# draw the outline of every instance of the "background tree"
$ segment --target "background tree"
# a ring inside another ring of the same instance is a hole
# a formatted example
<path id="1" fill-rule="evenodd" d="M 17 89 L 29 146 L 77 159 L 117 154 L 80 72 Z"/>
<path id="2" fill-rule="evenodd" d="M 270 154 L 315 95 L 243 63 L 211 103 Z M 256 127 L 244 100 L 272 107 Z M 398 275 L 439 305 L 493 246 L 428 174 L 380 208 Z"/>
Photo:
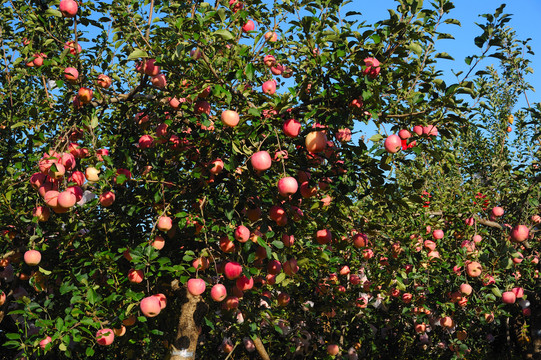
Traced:
<path id="1" fill-rule="evenodd" d="M 481 53 L 465 59 L 472 68 L 447 85 L 437 67 L 437 59 L 453 59 L 437 49 L 437 41 L 453 37 L 440 31 L 442 24 L 460 24 L 449 16 L 454 4 L 445 0 L 433 4 L 400 0 L 387 19 L 369 26 L 354 12 L 342 13 L 342 2 L 215 2 L 78 2 L 63 0 L 52 5 L 3 0 L 1 32 L 3 67 L 0 95 L 1 120 L 0 171 L 6 175 L 1 178 L 0 219 L 2 225 L 0 327 L 8 357 L 95 358 L 226 358 L 228 353 L 249 358 L 410 358 L 486 357 L 499 355 L 525 357 L 538 319 L 527 320 L 536 311 L 539 177 L 539 104 L 513 113 L 517 132 L 510 142 L 507 128 L 518 97 L 528 90 L 528 43 L 517 41 L 502 7 L 488 16 L 476 41 Z M 502 67 L 479 70 L 481 60 L 489 56 L 499 58 Z M 359 128 L 373 132 L 369 140 L 358 135 Z"/>

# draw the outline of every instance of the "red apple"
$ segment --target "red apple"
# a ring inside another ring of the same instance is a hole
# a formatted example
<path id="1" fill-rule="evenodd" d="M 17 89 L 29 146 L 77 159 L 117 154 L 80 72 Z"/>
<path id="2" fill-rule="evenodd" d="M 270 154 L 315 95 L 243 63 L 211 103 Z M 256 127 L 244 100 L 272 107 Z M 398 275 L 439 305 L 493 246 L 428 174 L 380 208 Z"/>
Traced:
<path id="1" fill-rule="evenodd" d="M 274 80 L 267 80 L 269 81 L 265 81 L 262 85 L 262 89 L 265 94 L 272 95 L 276 92 L 276 81 Z"/>
<path id="2" fill-rule="evenodd" d="M 283 307 L 289 304 L 290 300 L 291 300 L 290 295 L 284 292 L 282 292 L 278 295 L 277 300 L 279 305 Z"/>
<path id="3" fill-rule="evenodd" d="M 293 235 L 283 234 L 282 237 L 282 243 L 283 243 L 285 247 L 289 247 L 293 246 L 294 242 L 294 237 Z"/>
<path id="4" fill-rule="evenodd" d="M 255 31 L 255 24 L 252 20 L 248 20 L 242 27 L 243 32 Z"/>
<path id="5" fill-rule="evenodd" d="M 293 177 L 285 177 L 279 180 L 277 185 L 279 194 L 284 197 L 287 197 L 296 193 L 298 189 L 298 185 L 297 180 Z"/>
<path id="6" fill-rule="evenodd" d="M 167 83 L 166 78 L 164 74 L 161 73 L 154 76 L 152 76 L 151 81 L 152 85 L 160 89 L 164 89 L 166 87 Z"/>
<path id="7" fill-rule="evenodd" d="M 353 235 L 353 243 L 355 247 L 360 248 L 366 247 L 368 244 L 368 240 L 366 234 L 360 233 Z"/>
<path id="8" fill-rule="evenodd" d="M 300 133 L 301 129 L 301 123 L 295 119 L 287 119 L 283 124 L 283 130 L 286 136 L 293 138 L 297 137 Z"/>
<path id="9" fill-rule="evenodd" d="M 99 200 L 100 204 L 104 207 L 108 207 L 110 206 L 114 203 L 115 199 L 115 193 L 111 191 L 108 191 L 100 195 Z"/>
<path id="10" fill-rule="evenodd" d="M 59 194 L 57 198 L 58 206 L 65 208 L 69 208 L 73 207 L 76 203 L 77 199 L 75 195 L 72 191 L 65 190 Z"/>
<path id="11" fill-rule="evenodd" d="M 515 303 L 516 299 L 516 296 L 514 292 L 512 291 L 507 291 L 502 294 L 502 301 L 507 304 L 511 304 Z"/>
<path id="12" fill-rule="evenodd" d="M 272 259 L 267 265 L 267 270 L 269 274 L 276 275 L 280 273 L 282 268 L 282 267 L 281 263 L 277 260 Z"/>
<path id="13" fill-rule="evenodd" d="M 384 143 L 384 146 L 388 153 L 395 153 L 399 151 L 401 147 L 401 140 L 399 136 L 397 135 L 391 135 L 386 138 L 386 139 Z"/>
<path id="14" fill-rule="evenodd" d="M 221 236 L 219 240 L 219 245 L 221 250 L 226 253 L 230 253 L 234 251 L 235 249 L 235 244 L 226 236 Z"/>
<path id="15" fill-rule="evenodd" d="M 350 129 L 348 128 L 342 128 L 341 130 L 340 128 L 336 134 L 336 139 L 341 142 L 344 143 L 346 143 L 350 141 L 351 139 L 352 133 Z"/>
<path id="16" fill-rule="evenodd" d="M 52 341 L 52 338 L 49 336 L 45 337 L 47 338 L 42 339 L 39 343 L 40 348 L 44 350 L 48 344 Z"/>
<path id="17" fill-rule="evenodd" d="M 79 73 L 77 69 L 72 67 L 68 67 L 64 69 L 64 77 L 68 82 L 73 83 L 77 81 L 79 74 Z"/>
<path id="18" fill-rule="evenodd" d="M 64 17 L 72 18 L 76 16 L 78 9 L 78 5 L 76 1 L 72 0 L 61 0 L 59 5 L 59 9 Z"/>
<path id="19" fill-rule="evenodd" d="M 112 329 L 108 328 L 104 329 L 101 329 L 97 331 L 96 335 L 97 343 L 100 345 L 107 346 L 112 344 L 114 340 L 114 333 Z"/>
<path id="20" fill-rule="evenodd" d="M 435 230 L 432 233 L 433 238 L 437 240 L 442 239 L 444 237 L 444 233 L 443 230 L 439 229 Z"/>
<path id="21" fill-rule="evenodd" d="M 236 111 L 232 110 L 224 110 L 221 115 L 221 119 L 224 124 L 229 127 L 233 127 L 237 126 L 240 120 L 239 115 Z"/>
<path id="22" fill-rule="evenodd" d="M 503 216 L 504 212 L 504 209 L 501 207 L 494 207 L 491 212 L 494 217 L 499 217 Z"/>
<path id="23" fill-rule="evenodd" d="M 454 322 L 452 318 L 448 316 L 447 316 L 440 319 L 440 325 L 445 328 L 451 328 L 454 326 Z"/>
<path id="24" fill-rule="evenodd" d="M 285 261 L 282 265 L 283 270 L 286 274 L 291 276 L 291 275 L 295 274 L 299 271 L 299 267 L 297 264 L 297 260 L 294 258 L 290 258 L 289 260 Z"/>
<path id="25" fill-rule="evenodd" d="M 165 232 L 171 230 L 173 223 L 172 225 L 172 220 L 170 217 L 166 216 L 160 216 L 159 220 L 158 218 L 157 227 L 158 229 Z"/>
<path id="26" fill-rule="evenodd" d="M 266 170 L 270 168 L 272 163 L 272 159 L 267 151 L 261 151 L 257 152 L 251 156 L 251 163 L 253 168 L 257 171 L 262 171 Z"/>
<path id="27" fill-rule="evenodd" d="M 112 84 L 112 79 L 108 76 L 104 74 L 101 74 L 98 76 L 97 85 L 104 89 L 108 89 Z"/>
<path id="28" fill-rule="evenodd" d="M 27 265 L 31 266 L 35 266 L 39 264 L 41 260 L 41 254 L 39 251 L 35 250 L 29 250 L 25 252 L 24 257 L 24 261 Z"/>
<path id="29" fill-rule="evenodd" d="M 511 238 L 516 242 L 522 242 L 524 241 L 528 238 L 529 234 L 529 230 L 527 226 L 525 225 L 517 225 L 512 229 L 511 234 Z"/>
<path id="30" fill-rule="evenodd" d="M 232 280 L 236 279 L 241 275 L 242 271 L 242 267 L 239 263 L 235 262 L 227 262 L 224 268 L 224 272 L 227 279 Z"/>
<path id="31" fill-rule="evenodd" d="M 271 67 L 275 65 L 276 61 L 275 57 L 271 55 L 266 55 L 263 60 L 265 64 L 267 67 Z"/>
<path id="32" fill-rule="evenodd" d="M 254 284 L 253 278 L 251 277 L 248 278 L 246 275 L 241 275 L 236 281 L 236 286 L 239 290 L 244 291 L 252 289 Z"/>
<path id="33" fill-rule="evenodd" d="M 81 87 L 78 91 L 78 98 L 81 104 L 88 104 L 92 99 L 93 95 L 93 91 L 90 89 L 86 87 Z"/>
<path id="34" fill-rule="evenodd" d="M 467 284 L 468 283 L 464 283 L 460 285 L 460 292 L 465 295 L 468 296 L 472 293 L 473 289 L 472 289 L 471 285 Z"/>
<path id="35" fill-rule="evenodd" d="M 211 296 L 214 301 L 219 302 L 223 301 L 226 297 L 227 295 L 227 291 L 224 285 L 222 284 L 216 284 L 212 287 L 211 292 Z"/>
<path id="36" fill-rule="evenodd" d="M 158 315 L 161 311 L 161 306 L 160 299 L 157 297 L 153 296 L 149 296 L 142 299 L 140 303 L 140 309 L 144 316 L 149 317 L 154 317 Z"/>
<path id="37" fill-rule="evenodd" d="M 323 230 L 318 230 L 316 234 L 316 239 L 319 245 L 320 243 L 321 245 L 330 243 L 332 240 L 332 233 L 327 229 L 321 229 Z"/>
<path id="38" fill-rule="evenodd" d="M 157 250 L 162 250 L 165 245 L 165 239 L 161 236 L 157 235 L 151 243 L 152 248 L 153 247 Z"/>
<path id="39" fill-rule="evenodd" d="M 480 263 L 476 262 L 468 262 L 466 265 L 466 271 L 469 276 L 473 277 L 477 277 L 481 275 L 482 271 L 482 267 Z"/>
<path id="40" fill-rule="evenodd" d="M 223 171 L 224 165 L 224 164 L 223 160 L 219 159 L 216 159 L 210 163 L 209 170 L 210 173 L 214 175 L 218 175 L 219 174 Z"/>
<path id="41" fill-rule="evenodd" d="M 248 241 L 250 237 L 250 230 L 246 227 L 244 225 L 240 225 L 235 229 L 234 234 L 234 236 L 236 240 L 242 243 L 244 243 Z"/>
<path id="42" fill-rule="evenodd" d="M 204 280 L 202 279 L 197 278 L 193 278 L 188 280 L 187 284 L 187 288 L 190 293 L 191 294 L 195 296 L 201 295 L 205 290 L 206 288 L 206 284 Z"/>
<path id="43" fill-rule="evenodd" d="M 399 131 L 398 136 L 403 140 L 410 138 L 412 136 L 410 132 L 408 131 L 409 130 L 403 129 Z"/>
<path id="44" fill-rule="evenodd" d="M 128 280 L 133 283 L 140 283 L 143 281 L 144 275 L 143 271 L 141 270 L 130 269 L 128 273 Z"/>
<path id="45" fill-rule="evenodd" d="M 340 350 L 339 346 L 336 344 L 329 344 L 327 347 L 327 353 L 332 356 L 335 356 L 339 354 Z"/>
<path id="46" fill-rule="evenodd" d="M 42 206 L 38 206 L 33 209 L 32 216 L 37 218 L 39 222 L 45 222 L 49 219 L 50 215 L 50 211 L 49 208 Z"/>

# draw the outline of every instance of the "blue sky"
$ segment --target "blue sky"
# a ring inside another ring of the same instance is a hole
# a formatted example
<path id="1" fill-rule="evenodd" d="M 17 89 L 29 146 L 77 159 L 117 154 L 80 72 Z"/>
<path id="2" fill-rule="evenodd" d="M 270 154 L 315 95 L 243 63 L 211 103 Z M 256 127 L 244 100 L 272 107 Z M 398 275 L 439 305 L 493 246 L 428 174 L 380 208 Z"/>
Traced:
<path id="1" fill-rule="evenodd" d="M 536 56 L 530 56 L 531 66 L 534 70 L 534 74 L 529 75 L 528 80 L 536 89 L 538 93 L 528 92 L 529 103 L 541 102 L 541 78 L 538 74 L 541 70 L 541 32 L 540 28 L 541 0 L 510 0 L 506 1 L 496 0 L 454 0 L 455 9 L 451 11 L 450 16 L 461 21 L 461 27 L 455 26 L 448 26 L 446 30 L 441 30 L 451 33 L 456 40 L 443 40 L 439 42 L 438 47 L 439 51 L 445 51 L 455 58 L 455 61 L 441 60 L 440 65 L 449 76 L 449 82 L 455 79 L 450 70 L 460 71 L 468 68 L 464 61 L 465 56 L 480 53 L 478 48 L 474 45 L 474 37 L 481 34 L 481 30 L 475 23 L 483 23 L 486 19 L 478 16 L 483 13 L 493 13 L 496 8 L 505 3 L 504 13 L 512 14 L 512 20 L 507 24 L 515 30 L 519 39 L 524 40 L 528 38 L 532 38 L 530 45 Z M 388 17 L 387 8 L 395 9 L 397 2 L 393 0 L 380 0 L 371 2 L 355 0 L 347 7 L 362 12 L 364 20 L 371 23 Z M 482 65 L 486 66 L 498 60 L 493 58 L 488 58 Z M 523 96 L 518 105 L 520 107 L 527 106 Z M 425 8 L 430 4 L 425 0 Z"/>

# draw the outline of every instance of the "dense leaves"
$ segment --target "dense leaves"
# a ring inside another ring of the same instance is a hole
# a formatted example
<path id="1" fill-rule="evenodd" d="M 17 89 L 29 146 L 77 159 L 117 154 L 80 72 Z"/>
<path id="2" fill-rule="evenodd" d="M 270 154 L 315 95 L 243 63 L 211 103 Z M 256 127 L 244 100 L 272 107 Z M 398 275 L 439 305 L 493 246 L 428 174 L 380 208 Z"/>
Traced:
<path id="1" fill-rule="evenodd" d="M 475 42 L 481 51 L 465 59 L 470 68 L 451 84 L 437 65 L 454 57 L 438 50 L 438 41 L 452 41 L 451 28 L 461 23 L 452 17 L 453 2 L 398 1 L 388 18 L 369 25 L 357 11 L 345 13 L 341 1 L 227 2 L 81 2 L 27 3 L 9 0 L 1 9 L 2 72 L 0 76 L 0 183 L 0 292 L 0 336 L 10 357 L 95 358 L 179 358 L 225 358 L 231 350 L 238 357 L 330 359 L 337 344 L 340 358 L 489 358 L 532 354 L 539 327 L 538 264 L 540 178 L 540 104 L 517 109 L 517 100 L 529 90 L 529 42 L 517 40 L 503 6 L 485 15 Z M 215 284 L 224 284 L 228 297 L 218 303 L 219 294 Z M 520 299 L 504 304 L 508 291 L 514 291 Z M 497 60 L 497 65 L 480 68 L 486 58 Z M 241 273 L 232 275 L 232 261 L 241 265 Z M 78 5 L 72 17 L 63 7 Z M 491 213 L 494 207 L 504 208 L 503 216 Z M 32 257 L 31 249 L 40 251 L 40 262 Z"/>

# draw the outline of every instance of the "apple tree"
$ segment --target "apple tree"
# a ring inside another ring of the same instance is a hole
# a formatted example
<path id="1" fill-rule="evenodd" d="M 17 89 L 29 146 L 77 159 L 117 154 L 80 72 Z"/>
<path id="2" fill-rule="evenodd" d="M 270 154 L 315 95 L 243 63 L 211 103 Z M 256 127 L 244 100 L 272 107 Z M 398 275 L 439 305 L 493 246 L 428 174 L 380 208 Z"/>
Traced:
<path id="1" fill-rule="evenodd" d="M 241 357 L 246 358 L 446 358 L 467 356 L 477 358 L 512 351 L 522 357 L 535 352 L 532 340 L 540 329 L 538 289 L 539 159 L 539 104 L 517 109 L 518 99 L 528 91 L 528 43 L 517 40 L 503 7 L 487 15 L 475 40 L 480 52 L 465 59 L 469 69 L 450 84 L 437 65 L 454 58 L 438 49 L 439 41 L 452 41 L 451 29 L 461 23 L 452 17 L 453 2 L 400 0 L 387 19 L 368 25 L 360 14 L 341 1 L 289 1 L 270 3 L 258 1 L 175 2 L 35 1 L 2 0 L 0 99 L 0 184 L 0 338 L 8 358 L 180 359 Z M 487 57 L 497 59 L 497 66 L 482 68 Z"/>

